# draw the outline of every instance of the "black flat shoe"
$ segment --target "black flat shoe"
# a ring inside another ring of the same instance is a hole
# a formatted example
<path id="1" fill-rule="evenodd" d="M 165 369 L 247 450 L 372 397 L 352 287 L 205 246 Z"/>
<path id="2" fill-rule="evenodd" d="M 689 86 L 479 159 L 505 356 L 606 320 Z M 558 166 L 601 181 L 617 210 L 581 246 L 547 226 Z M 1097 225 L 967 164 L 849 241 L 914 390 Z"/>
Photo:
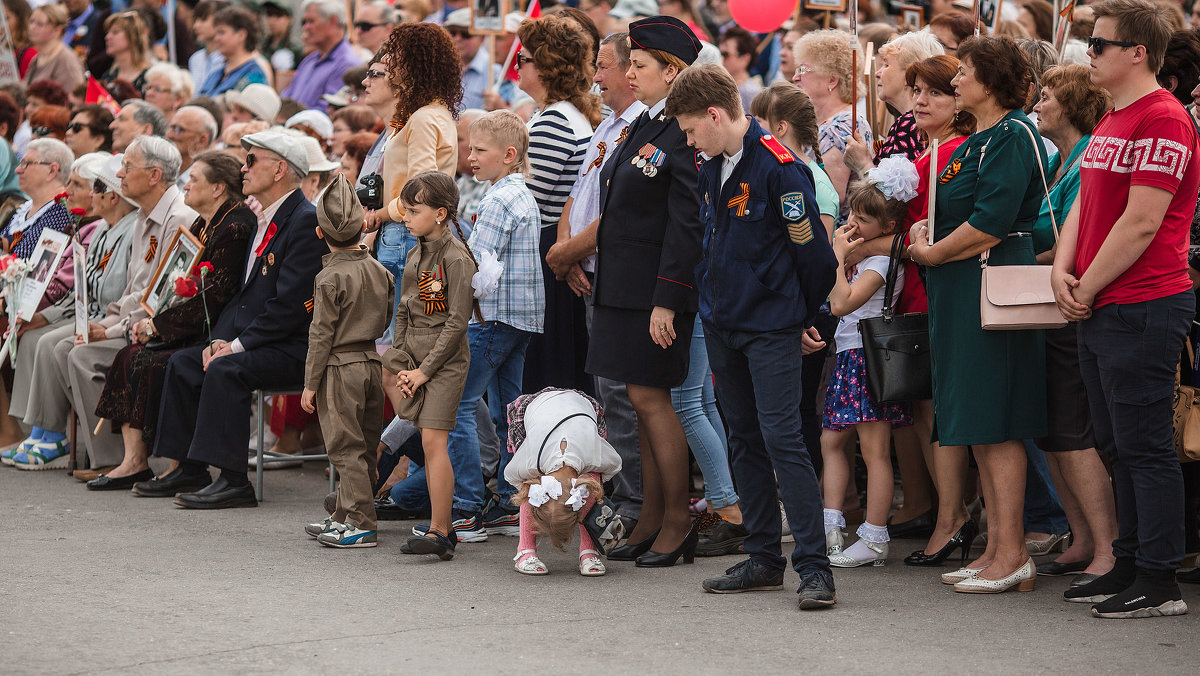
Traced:
<path id="1" fill-rule="evenodd" d="M 649 550 L 636 558 L 635 567 L 673 567 L 681 558 L 684 564 L 693 564 L 699 537 L 699 531 L 697 522 L 693 522 L 692 526 L 688 534 L 677 549 L 669 553 L 661 553 Z"/>
<path id="2" fill-rule="evenodd" d="M 178 506 L 191 509 L 219 509 L 243 507 L 257 507 L 257 502 L 252 484 L 242 486 L 231 486 L 223 476 L 198 491 L 187 493 L 180 493 L 175 497 L 174 502 Z"/>
<path id="3" fill-rule="evenodd" d="M 923 550 L 919 550 L 904 558 L 904 564 L 912 566 L 934 567 L 942 565 L 953 553 L 955 549 L 961 548 L 960 566 L 964 564 L 969 553 L 972 542 L 978 534 L 978 524 L 974 518 L 969 518 L 940 550 L 932 554 L 925 554 Z"/>
<path id="4" fill-rule="evenodd" d="M 135 495 L 142 497 L 173 497 L 178 494 L 199 491 L 212 483 L 212 479 L 207 471 L 199 473 L 185 473 L 181 467 L 160 477 L 154 477 L 147 481 L 142 481 L 135 484 L 132 491 Z"/>
<path id="5" fill-rule="evenodd" d="M 930 509 L 929 511 L 905 522 L 888 524 L 889 535 L 892 539 L 901 538 L 928 539 L 933 533 L 936 523 L 936 509 Z"/>
<path id="6" fill-rule="evenodd" d="M 86 485 L 89 490 L 100 491 L 127 490 L 131 489 L 135 483 L 148 480 L 153 478 L 153 473 L 149 468 L 133 475 L 122 477 L 111 477 L 103 474 L 87 482 Z"/>
<path id="7" fill-rule="evenodd" d="M 403 554 L 434 554 L 444 561 L 454 558 L 455 543 L 446 536 L 431 530 L 428 535 L 410 537 L 401 549 Z"/>
<path id="8" fill-rule="evenodd" d="M 1063 576 L 1083 572 L 1091 563 L 1091 559 L 1068 563 L 1061 563 L 1052 561 L 1040 563 L 1036 565 L 1037 575 L 1048 576 Z"/>
<path id="9" fill-rule="evenodd" d="M 646 539 L 638 543 L 627 543 L 614 549 L 608 554 L 607 559 L 611 561 L 636 561 L 638 557 L 649 551 L 659 532 L 657 529 L 653 534 Z"/>

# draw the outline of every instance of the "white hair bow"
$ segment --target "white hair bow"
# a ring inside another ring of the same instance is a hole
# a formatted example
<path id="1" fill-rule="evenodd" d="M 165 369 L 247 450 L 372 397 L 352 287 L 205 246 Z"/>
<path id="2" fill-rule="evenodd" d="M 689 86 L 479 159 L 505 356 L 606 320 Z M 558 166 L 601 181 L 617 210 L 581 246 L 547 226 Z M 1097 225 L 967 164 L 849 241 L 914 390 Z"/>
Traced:
<path id="1" fill-rule="evenodd" d="M 577 479 L 573 478 L 569 498 L 565 504 L 572 507 L 573 511 L 580 511 L 583 507 L 590 494 L 588 487 L 585 485 L 577 485 Z"/>
<path id="2" fill-rule="evenodd" d="M 545 504 L 551 500 L 556 499 L 562 495 L 562 486 L 560 482 L 551 476 L 543 475 L 540 480 L 540 484 L 531 485 L 528 492 L 529 503 L 534 507 L 539 507 Z"/>

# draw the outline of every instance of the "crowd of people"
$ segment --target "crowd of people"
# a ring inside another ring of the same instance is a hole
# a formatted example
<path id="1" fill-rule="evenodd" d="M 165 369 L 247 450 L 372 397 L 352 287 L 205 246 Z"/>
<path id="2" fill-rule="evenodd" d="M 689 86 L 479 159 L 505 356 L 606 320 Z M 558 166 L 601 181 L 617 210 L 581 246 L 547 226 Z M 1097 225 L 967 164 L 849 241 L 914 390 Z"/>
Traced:
<path id="1" fill-rule="evenodd" d="M 939 577 L 957 593 L 1032 591 L 1037 576 L 1074 576 L 1064 598 L 1109 619 L 1186 614 L 1179 583 L 1200 579 L 1200 463 L 1181 462 L 1173 413 L 1176 382 L 1197 379 L 1192 351 L 1200 269 L 1200 9 L 1170 0 L 1099 0 L 1058 21 L 1045 0 L 1003 2 L 991 27 L 973 17 L 973 2 L 932 0 L 920 27 L 863 0 L 853 33 L 845 16 L 803 10 L 769 34 L 739 27 L 725 0 L 586 0 L 509 13 L 483 32 L 466 0 L 179 1 L 173 14 L 158 0 L 3 0 L 10 56 L 21 80 L 0 83 L 0 269 L 5 387 L 0 389 L 0 459 L 21 470 L 66 469 L 90 491 L 122 491 L 196 510 L 257 506 L 248 447 L 271 445 L 268 470 L 301 464 L 287 457 L 322 446 L 340 483 L 305 533 L 330 548 L 376 547 L 380 520 L 418 520 L 400 551 L 451 559 L 461 544 L 517 536 L 516 572 L 544 576 L 537 535 L 560 548 L 578 531 L 580 575 L 604 576 L 610 561 L 665 568 L 703 556 L 743 555 L 743 561 L 701 584 L 716 594 L 783 588 L 788 541 L 802 610 L 836 605 L 833 567 L 883 566 L 894 538 L 923 540 L 903 564 L 960 567 Z M 896 400 L 882 395 L 865 336 L 874 319 L 927 314 L 930 394 Z M 1041 268 L 1062 319 L 1054 328 L 988 326 L 981 268 Z M 54 259 L 45 233 L 60 233 L 83 248 Z M 269 420 L 269 438 L 250 440 L 254 417 Z M 256 391 L 289 392 L 257 410 Z"/>

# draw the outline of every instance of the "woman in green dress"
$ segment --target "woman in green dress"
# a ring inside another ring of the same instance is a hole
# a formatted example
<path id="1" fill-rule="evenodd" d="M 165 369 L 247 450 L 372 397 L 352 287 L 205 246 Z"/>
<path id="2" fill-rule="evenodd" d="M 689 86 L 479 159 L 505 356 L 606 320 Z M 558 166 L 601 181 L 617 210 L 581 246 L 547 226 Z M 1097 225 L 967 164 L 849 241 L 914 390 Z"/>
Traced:
<path id="1" fill-rule="evenodd" d="M 1046 153 L 1034 126 L 1022 111 L 1032 80 L 1029 60 L 1011 39 L 1004 37 L 971 38 L 959 45 L 960 71 L 953 81 L 962 109 L 976 116 L 978 130 L 957 149 L 937 182 L 935 223 L 920 222 L 912 228 L 911 259 L 926 267 L 934 391 L 933 439 L 944 447 L 970 445 L 980 469 L 984 500 L 988 510 L 988 543 L 984 554 L 960 570 L 941 576 L 959 592 L 994 593 L 1013 588 L 1033 590 L 1035 570 L 1025 548 L 1022 520 L 1026 463 L 1022 440 L 1046 435 L 1046 407 L 1044 341 L 1042 331 L 983 331 L 980 319 L 980 255 L 988 251 L 990 266 L 1035 264 L 1032 233 L 1044 194 L 1038 163 L 1046 170 Z"/>

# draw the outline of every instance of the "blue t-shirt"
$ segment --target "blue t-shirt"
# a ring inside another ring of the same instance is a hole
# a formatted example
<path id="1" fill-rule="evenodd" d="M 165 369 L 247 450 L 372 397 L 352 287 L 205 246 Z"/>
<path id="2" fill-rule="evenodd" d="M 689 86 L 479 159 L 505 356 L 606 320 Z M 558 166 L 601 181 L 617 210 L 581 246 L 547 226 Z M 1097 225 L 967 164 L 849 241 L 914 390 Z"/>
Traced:
<path id="1" fill-rule="evenodd" d="M 267 84 L 267 79 L 265 73 L 255 58 L 248 61 L 227 74 L 222 70 L 214 70 L 208 74 L 199 95 L 214 97 L 230 90 L 240 91 L 250 84 Z"/>

